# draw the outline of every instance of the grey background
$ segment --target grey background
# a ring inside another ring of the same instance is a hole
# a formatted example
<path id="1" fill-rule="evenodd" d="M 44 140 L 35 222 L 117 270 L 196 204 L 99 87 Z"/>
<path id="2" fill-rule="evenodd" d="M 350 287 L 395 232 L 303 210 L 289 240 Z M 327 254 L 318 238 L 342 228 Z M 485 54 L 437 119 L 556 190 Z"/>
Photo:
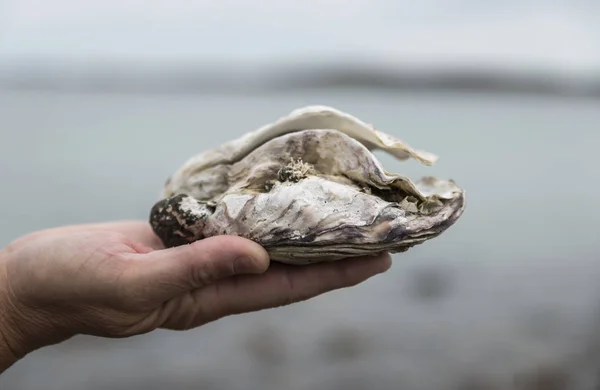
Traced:
<path id="1" fill-rule="evenodd" d="M 338 291 L 294 306 L 227 318 L 193 331 L 182 333 L 161 331 L 120 341 L 83 337 L 32 354 L 0 377 L 1 389 L 221 389 L 511 389 L 516 378 L 541 377 L 562 389 L 592 389 L 599 384 L 600 295 L 597 286 L 600 269 L 597 223 L 600 218 L 597 146 L 600 141 L 600 112 L 596 101 L 450 93 L 410 93 L 344 89 L 248 95 L 142 95 L 76 94 L 27 91 L 5 91 L 0 94 L 0 160 L 1 204 L 0 246 L 32 230 L 60 225 L 131 218 L 145 219 L 165 178 L 188 157 L 280 117 L 295 108 L 308 104 L 327 104 L 352 113 L 415 146 L 442 156 L 434 167 L 398 162 L 380 153 L 376 154 L 388 169 L 415 177 L 428 174 L 454 179 L 468 191 L 468 208 L 456 225 L 440 237 L 395 257 L 392 270 L 355 288 Z"/>

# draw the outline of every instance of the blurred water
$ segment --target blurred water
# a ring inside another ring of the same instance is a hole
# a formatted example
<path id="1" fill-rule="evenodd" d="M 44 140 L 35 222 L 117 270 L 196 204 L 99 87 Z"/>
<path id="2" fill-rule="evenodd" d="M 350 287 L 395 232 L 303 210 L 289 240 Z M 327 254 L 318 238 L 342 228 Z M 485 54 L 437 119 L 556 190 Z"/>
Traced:
<path id="1" fill-rule="evenodd" d="M 36 352 L 14 366 L 0 380 L 2 390 L 141 389 L 428 389 L 593 389 L 600 384 L 600 294 L 597 283 L 600 272 L 600 246 L 598 236 L 600 177 L 596 153 L 600 142 L 600 108 L 596 102 L 451 94 L 411 94 L 362 90 L 331 90 L 251 96 L 169 96 L 48 94 L 31 92 L 0 92 L 0 246 L 31 230 L 66 224 L 129 218 L 145 219 L 166 177 L 191 155 L 242 134 L 306 104 L 325 104 L 346 110 L 413 145 L 441 155 L 439 163 L 430 169 L 413 162 L 401 163 L 377 152 L 386 168 L 415 177 L 426 174 L 454 179 L 468 191 L 468 206 L 461 220 L 442 236 L 397 257 L 390 272 L 351 289 L 341 290 L 295 306 L 228 318 L 186 333 L 161 331 L 120 341 L 81 337 Z"/>

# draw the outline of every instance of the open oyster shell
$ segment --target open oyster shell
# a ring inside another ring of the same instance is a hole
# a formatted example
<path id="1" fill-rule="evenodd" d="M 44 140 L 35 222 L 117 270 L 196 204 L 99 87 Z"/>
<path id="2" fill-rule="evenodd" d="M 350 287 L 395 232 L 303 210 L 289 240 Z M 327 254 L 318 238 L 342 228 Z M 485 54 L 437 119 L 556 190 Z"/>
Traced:
<path id="1" fill-rule="evenodd" d="M 266 248 L 273 260 L 298 265 L 385 252 L 401 252 L 441 234 L 462 215 L 465 205 L 465 194 L 453 181 L 426 177 L 415 183 L 406 177 L 386 172 L 370 150 L 381 149 L 401 160 L 412 158 L 430 166 L 438 159 L 435 155 L 418 150 L 346 113 L 324 106 L 310 106 L 296 110 L 275 122 L 192 158 L 173 174 L 164 187 L 161 199 L 151 208 L 150 221 L 152 228 L 167 247 L 181 245 L 212 236 L 225 234 L 241 236 L 253 240 Z"/>

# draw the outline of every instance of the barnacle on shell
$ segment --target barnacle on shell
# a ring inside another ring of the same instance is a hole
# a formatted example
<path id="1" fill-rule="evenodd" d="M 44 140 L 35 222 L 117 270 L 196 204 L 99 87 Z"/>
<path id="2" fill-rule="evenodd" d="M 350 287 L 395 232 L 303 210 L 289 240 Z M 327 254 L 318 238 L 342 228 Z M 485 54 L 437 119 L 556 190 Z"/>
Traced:
<path id="1" fill-rule="evenodd" d="M 465 192 L 451 180 L 442 180 L 429 176 L 415 182 L 404 176 L 387 172 L 371 152 L 378 148 L 401 160 L 414 159 L 426 165 L 433 165 L 438 158 L 433 154 L 414 149 L 405 143 L 344 112 L 326 106 L 309 106 L 294 111 L 274 122 L 190 159 L 172 175 L 164 186 L 161 198 L 152 208 L 150 215 L 151 227 L 167 247 L 190 243 L 207 237 L 225 234 L 243 236 L 264 246 L 273 260 L 298 265 L 378 253 L 382 251 L 402 252 L 439 235 L 456 222 L 465 209 Z"/>

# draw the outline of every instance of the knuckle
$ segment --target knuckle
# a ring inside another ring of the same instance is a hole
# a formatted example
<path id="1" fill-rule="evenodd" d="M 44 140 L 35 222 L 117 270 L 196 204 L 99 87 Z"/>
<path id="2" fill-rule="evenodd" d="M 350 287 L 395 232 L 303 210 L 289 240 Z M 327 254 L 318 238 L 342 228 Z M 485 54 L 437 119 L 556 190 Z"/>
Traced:
<path id="1" fill-rule="evenodd" d="M 294 276 L 294 273 L 292 269 L 286 268 L 284 272 L 283 271 L 281 276 L 282 280 L 282 283 L 284 287 L 284 291 L 287 291 L 287 294 L 281 296 L 279 306 L 285 306 L 300 302 L 309 298 L 310 294 L 306 289 L 302 289 L 298 288 L 297 282 Z"/>
<path id="2" fill-rule="evenodd" d="M 191 277 L 195 285 L 200 286 L 209 284 L 221 278 L 231 275 L 235 273 L 234 261 L 223 261 L 208 259 L 199 264 L 191 267 Z"/>

